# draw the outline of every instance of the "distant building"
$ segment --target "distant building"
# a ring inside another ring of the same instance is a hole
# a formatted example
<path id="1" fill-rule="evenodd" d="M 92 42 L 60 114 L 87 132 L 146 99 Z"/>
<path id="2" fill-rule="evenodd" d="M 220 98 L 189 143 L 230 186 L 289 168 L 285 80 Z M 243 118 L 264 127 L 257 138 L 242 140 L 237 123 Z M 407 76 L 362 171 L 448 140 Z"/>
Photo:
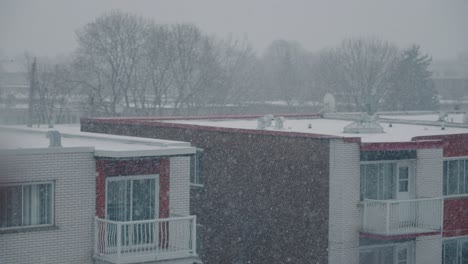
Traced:
<path id="1" fill-rule="evenodd" d="M 202 229 L 204 250 L 203 259 L 204 263 L 278 263 L 417 264 L 463 263 L 468 249 L 468 125 L 461 113 L 443 115 L 427 112 L 411 113 L 387 113 L 379 119 L 350 114 L 302 115 L 288 115 L 282 119 L 269 116 L 221 116 L 185 118 L 106 118 L 82 119 L 82 131 L 188 141 L 204 152 L 198 155 L 202 178 L 192 178 L 191 203 L 192 213 L 197 215 Z"/>
<path id="2" fill-rule="evenodd" d="M 0 263 L 148 263 L 187 264 L 200 263 L 196 251 L 196 217 L 189 214 L 189 190 L 190 160 L 196 150 L 188 143 L 182 142 L 80 133 L 78 127 L 62 127 L 57 128 L 61 133 L 38 129 L 0 127 Z"/>

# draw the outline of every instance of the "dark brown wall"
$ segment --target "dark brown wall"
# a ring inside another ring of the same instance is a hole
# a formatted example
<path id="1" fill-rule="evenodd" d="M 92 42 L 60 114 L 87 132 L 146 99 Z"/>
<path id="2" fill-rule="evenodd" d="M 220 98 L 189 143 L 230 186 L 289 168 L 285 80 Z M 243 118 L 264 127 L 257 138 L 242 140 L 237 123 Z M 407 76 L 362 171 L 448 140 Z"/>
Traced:
<path id="1" fill-rule="evenodd" d="M 82 123 L 82 130 L 86 131 L 187 141 L 205 150 L 203 174 L 205 178 L 205 188 L 191 190 L 191 212 L 196 214 L 200 224 L 204 225 L 204 252 L 203 259 L 205 264 L 237 263 L 327 263 L 328 227 L 329 167 L 329 140 L 323 139 L 222 132 L 196 129 L 122 124 L 118 125 L 95 123 L 89 120 Z"/>

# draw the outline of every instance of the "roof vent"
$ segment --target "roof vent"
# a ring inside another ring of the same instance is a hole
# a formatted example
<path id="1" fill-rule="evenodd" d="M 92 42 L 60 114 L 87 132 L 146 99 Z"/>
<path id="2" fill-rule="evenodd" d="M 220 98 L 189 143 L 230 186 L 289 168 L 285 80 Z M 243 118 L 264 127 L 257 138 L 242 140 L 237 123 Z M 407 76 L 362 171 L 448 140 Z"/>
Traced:
<path id="1" fill-rule="evenodd" d="M 285 118 L 283 117 L 276 117 L 275 120 L 275 129 L 279 129 L 279 130 L 284 128 L 284 124 Z"/>
<path id="2" fill-rule="evenodd" d="M 346 133 L 368 134 L 371 134 L 384 133 L 383 127 L 379 124 L 378 116 L 376 115 L 370 116 L 366 113 L 362 113 L 360 119 L 356 121 L 345 127 L 343 132 Z"/>
<path id="3" fill-rule="evenodd" d="M 274 126 L 275 129 L 283 129 L 285 120 L 284 117 L 274 117 L 273 115 L 269 114 L 267 115 L 266 115 L 257 119 L 257 129 L 265 129 L 273 126 L 272 122 L 275 121 Z"/>
<path id="4" fill-rule="evenodd" d="M 439 112 L 438 121 L 443 122 L 448 121 L 448 113 L 444 111 L 441 111 Z"/>
<path id="5" fill-rule="evenodd" d="M 261 117 L 257 119 L 257 129 L 265 129 L 267 127 L 265 117 Z"/>
<path id="6" fill-rule="evenodd" d="M 59 132 L 55 130 L 52 130 L 47 132 L 46 136 L 49 140 L 49 147 L 62 147 L 61 142 L 61 136 Z"/>

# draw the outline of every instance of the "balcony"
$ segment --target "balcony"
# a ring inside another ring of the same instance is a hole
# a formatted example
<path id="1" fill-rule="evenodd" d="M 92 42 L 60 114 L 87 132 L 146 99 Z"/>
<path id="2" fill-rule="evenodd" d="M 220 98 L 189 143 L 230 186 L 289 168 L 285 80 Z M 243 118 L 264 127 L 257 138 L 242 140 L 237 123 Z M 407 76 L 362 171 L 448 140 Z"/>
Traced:
<path id="1" fill-rule="evenodd" d="M 99 260 L 111 263 L 137 263 L 149 261 L 154 261 L 194 257 L 197 257 L 196 252 L 196 216 L 188 216 L 184 217 L 178 217 L 139 221 L 121 222 L 95 218 L 95 230 L 94 257 Z"/>
<path id="2" fill-rule="evenodd" d="M 402 200 L 373 200 L 367 199 L 363 201 L 362 233 L 367 234 L 385 236 L 416 235 L 427 233 L 441 232 L 443 219 L 443 198 L 430 198 L 428 199 Z"/>

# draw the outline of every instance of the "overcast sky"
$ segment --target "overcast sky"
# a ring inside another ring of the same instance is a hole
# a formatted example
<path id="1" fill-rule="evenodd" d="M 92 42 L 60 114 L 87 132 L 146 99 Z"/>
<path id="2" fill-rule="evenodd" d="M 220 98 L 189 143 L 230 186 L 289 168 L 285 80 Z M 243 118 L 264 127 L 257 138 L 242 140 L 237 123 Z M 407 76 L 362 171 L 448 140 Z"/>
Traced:
<path id="1" fill-rule="evenodd" d="M 392 41 L 403 47 L 413 43 L 420 44 L 425 52 L 432 54 L 437 59 L 454 57 L 461 51 L 468 50 L 468 0 L 301 0 L 130 0 L 0 0 L 0 52 L 1 56 L 13 56 L 29 51 L 39 56 L 53 56 L 70 52 L 76 47 L 75 30 L 81 27 L 103 13 L 115 8 L 153 18 L 160 23 L 171 23 L 190 22 L 194 23 L 207 33 L 222 36 L 232 35 L 240 37 L 246 36 L 257 51 L 261 52 L 272 41 L 279 38 L 298 41 L 306 48 L 313 51 L 338 44 L 343 38 L 357 36 L 373 36 Z"/>

